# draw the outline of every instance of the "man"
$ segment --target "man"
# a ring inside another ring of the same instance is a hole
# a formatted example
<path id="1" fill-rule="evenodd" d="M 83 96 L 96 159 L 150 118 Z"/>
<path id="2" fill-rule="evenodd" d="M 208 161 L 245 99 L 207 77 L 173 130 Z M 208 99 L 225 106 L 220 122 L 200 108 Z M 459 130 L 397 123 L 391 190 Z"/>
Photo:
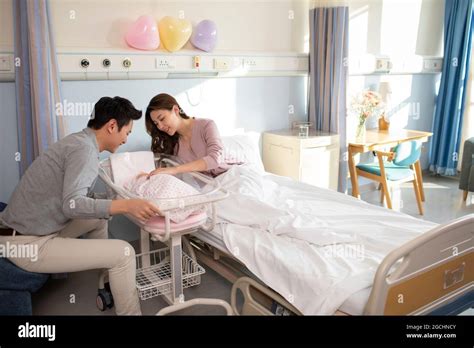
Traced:
<path id="1" fill-rule="evenodd" d="M 140 315 L 141 311 L 135 283 L 136 262 L 134 248 L 128 243 L 121 240 L 108 240 L 108 218 L 113 215 L 126 213 L 145 221 L 160 212 L 158 208 L 147 200 L 112 200 L 102 199 L 91 192 L 97 179 L 99 167 L 99 153 L 103 151 L 115 152 L 121 144 L 125 144 L 133 126 L 133 120 L 138 120 L 142 115 L 141 111 L 135 109 L 131 102 L 121 97 L 103 97 L 95 104 L 93 116 L 84 130 L 70 135 L 54 144 L 31 164 L 16 188 L 6 209 L 0 216 L 0 243 L 37 246 L 38 255 L 31 257 L 9 257 L 9 260 L 24 270 L 41 273 L 53 273 L 72 272 L 93 269 L 108 269 L 110 285 L 117 314 Z M 86 239 L 76 239 L 82 235 Z"/>

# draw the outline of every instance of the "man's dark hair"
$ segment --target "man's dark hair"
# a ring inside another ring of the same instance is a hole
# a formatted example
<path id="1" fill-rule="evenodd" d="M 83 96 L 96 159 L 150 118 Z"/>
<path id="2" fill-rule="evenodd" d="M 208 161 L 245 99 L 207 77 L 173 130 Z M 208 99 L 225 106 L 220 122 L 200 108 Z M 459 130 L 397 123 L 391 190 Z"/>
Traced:
<path id="1" fill-rule="evenodd" d="M 113 98 L 109 97 L 103 97 L 95 104 L 93 112 L 89 121 L 87 127 L 95 129 L 101 129 L 109 120 L 114 119 L 117 121 L 119 132 L 123 126 L 128 125 L 131 120 L 136 120 L 140 119 L 142 115 L 142 111 L 136 109 L 130 101 L 124 98 L 117 96 Z"/>

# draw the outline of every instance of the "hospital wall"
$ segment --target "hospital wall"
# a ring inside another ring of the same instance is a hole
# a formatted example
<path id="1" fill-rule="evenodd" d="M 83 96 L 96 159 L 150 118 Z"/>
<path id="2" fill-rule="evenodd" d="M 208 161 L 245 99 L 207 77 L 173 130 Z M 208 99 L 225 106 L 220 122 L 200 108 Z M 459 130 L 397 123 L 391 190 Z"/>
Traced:
<path id="1" fill-rule="evenodd" d="M 51 0 L 53 24 L 58 50 L 74 48 L 79 51 L 101 48 L 124 48 L 123 35 L 128 25 L 139 15 L 151 14 L 158 19 L 166 15 L 179 16 L 180 12 L 194 22 L 208 17 L 218 24 L 220 38 L 217 49 L 225 51 L 282 52 L 308 52 L 309 33 L 307 12 L 312 1 L 207 1 L 162 1 L 146 0 L 130 2 L 106 0 L 96 1 L 69 1 Z M 93 103 L 102 95 L 120 95 L 128 98 L 139 108 L 143 110 L 151 97 L 161 91 L 176 95 L 183 108 L 193 116 L 214 118 L 223 133 L 230 133 L 234 127 L 260 131 L 287 127 L 292 120 L 306 118 L 306 79 L 302 77 L 257 77 L 249 78 L 107 81 L 65 81 L 62 85 L 62 98 L 65 103 Z M 348 4 L 350 9 L 350 56 L 366 53 L 377 54 L 411 54 L 440 56 L 442 52 L 442 28 L 444 0 L 356 0 L 342 3 Z M 393 120 L 408 128 L 424 130 L 431 129 L 439 75 L 410 74 L 406 75 L 370 75 L 349 77 L 349 94 L 362 88 L 378 89 L 379 81 L 388 80 L 392 83 L 393 95 L 397 115 Z M 14 156 L 18 149 L 16 124 L 14 83 L 0 83 L 0 121 L 0 201 L 7 201 L 18 181 L 18 171 Z M 13 0 L 0 0 L 0 51 L 9 52 L 13 51 L 13 36 L 11 10 Z M 139 122 L 123 150 L 141 149 L 149 146 L 143 123 Z M 68 133 L 81 129 L 87 121 L 87 115 L 65 115 Z M 427 167 L 427 150 L 423 155 L 423 168 Z M 288 114 L 289 104 L 295 108 L 295 114 Z"/>
<path id="2" fill-rule="evenodd" d="M 13 52 L 13 27 L 12 4 L 12 0 L 0 0 L 0 52 Z"/>
<path id="3" fill-rule="evenodd" d="M 185 0 L 167 1 L 143 0 L 134 2 L 106 0 L 84 2 L 80 0 L 63 1 L 51 0 L 57 47 L 66 49 L 99 48 L 126 48 L 123 38 L 127 26 L 141 14 L 150 14 L 158 19 L 164 16 L 182 16 L 195 23 L 205 18 L 214 19 L 219 29 L 219 39 L 216 50 L 223 51 L 272 52 L 309 52 L 309 32 L 308 9 L 316 5 L 329 6 L 342 5 L 349 6 L 349 60 L 368 54 L 395 57 L 427 56 L 440 57 L 443 53 L 443 30 L 444 0 L 302 0 L 256 1 L 236 0 L 202 1 Z M 440 74 L 368 74 L 348 77 L 348 104 L 355 93 L 366 88 L 378 91 L 380 82 L 390 82 L 393 91 L 389 107 L 393 128 L 407 128 L 427 131 L 431 130 Z M 261 114 L 251 120 L 271 125 L 269 129 L 278 129 L 280 116 Z M 428 166 L 429 143 L 424 146 L 421 162 L 425 170 Z M 348 117 L 348 131 L 355 130 L 355 118 Z M 377 127 L 374 119 L 368 121 L 368 127 Z M 184 48 L 193 49 L 189 42 Z M 227 95 L 224 99 L 235 99 Z M 299 118 L 305 114 L 294 114 Z M 262 116 L 271 120 L 261 120 Z M 214 113 L 211 105 L 209 112 Z M 275 126 L 271 123 L 275 119 Z"/>
<path id="4" fill-rule="evenodd" d="M 218 29 L 218 41 L 215 51 L 303 52 L 308 43 L 308 2 L 304 0 L 266 0 L 262 1 L 246 0 L 176 0 L 169 1 L 151 0 L 118 1 L 114 0 L 87 1 L 81 0 L 51 0 L 53 23 L 55 27 L 55 37 L 57 46 L 67 48 L 127 48 L 124 37 L 128 27 L 140 16 L 145 14 L 150 15 L 158 20 L 166 16 L 184 18 L 195 24 L 204 19 L 209 19 L 215 22 Z M 183 49 L 193 49 L 189 41 Z"/>

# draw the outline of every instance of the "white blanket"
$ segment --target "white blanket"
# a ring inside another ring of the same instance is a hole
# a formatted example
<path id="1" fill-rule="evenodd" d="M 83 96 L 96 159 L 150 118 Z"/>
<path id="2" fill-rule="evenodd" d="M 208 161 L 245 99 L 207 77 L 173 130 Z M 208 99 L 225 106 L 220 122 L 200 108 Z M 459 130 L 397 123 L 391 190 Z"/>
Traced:
<path id="1" fill-rule="evenodd" d="M 233 193 L 229 198 L 217 204 L 220 223 L 224 224 L 223 233 L 226 247 L 257 276 L 268 285 L 283 296 L 304 314 L 333 314 L 347 298 L 357 291 L 371 286 L 378 265 L 389 252 L 422 233 L 434 228 L 436 224 L 422 220 L 394 211 L 368 204 L 350 196 L 300 183 L 290 179 L 269 174 L 263 176 L 248 166 L 234 166 L 226 173 L 216 178 Z"/>

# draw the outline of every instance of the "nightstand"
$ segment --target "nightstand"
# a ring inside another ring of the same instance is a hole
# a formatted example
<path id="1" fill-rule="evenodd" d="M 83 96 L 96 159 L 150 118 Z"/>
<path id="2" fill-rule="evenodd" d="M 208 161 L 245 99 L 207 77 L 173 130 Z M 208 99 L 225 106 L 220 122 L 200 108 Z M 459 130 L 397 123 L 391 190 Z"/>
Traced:
<path id="1" fill-rule="evenodd" d="M 302 182 L 324 188 L 336 190 L 338 185 L 339 150 L 339 135 L 335 134 L 311 130 L 306 138 L 299 136 L 297 130 L 276 130 L 263 133 L 263 162 L 266 171 L 275 174 L 289 177 Z"/>

